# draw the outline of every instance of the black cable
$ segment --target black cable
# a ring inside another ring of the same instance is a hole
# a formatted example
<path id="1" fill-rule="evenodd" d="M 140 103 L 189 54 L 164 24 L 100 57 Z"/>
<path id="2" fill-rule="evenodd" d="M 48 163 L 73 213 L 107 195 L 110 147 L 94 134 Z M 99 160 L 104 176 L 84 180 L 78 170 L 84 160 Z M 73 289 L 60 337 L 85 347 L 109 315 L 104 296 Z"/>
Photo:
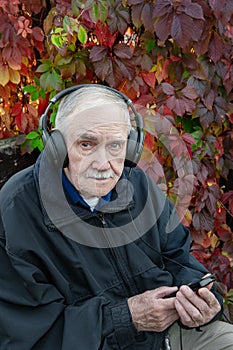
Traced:
<path id="1" fill-rule="evenodd" d="M 222 314 L 222 315 L 229 324 L 233 324 L 232 322 L 225 313 L 224 310 Z"/>
<path id="2" fill-rule="evenodd" d="M 182 335 L 182 329 L 180 326 L 180 350 L 183 350 Z"/>

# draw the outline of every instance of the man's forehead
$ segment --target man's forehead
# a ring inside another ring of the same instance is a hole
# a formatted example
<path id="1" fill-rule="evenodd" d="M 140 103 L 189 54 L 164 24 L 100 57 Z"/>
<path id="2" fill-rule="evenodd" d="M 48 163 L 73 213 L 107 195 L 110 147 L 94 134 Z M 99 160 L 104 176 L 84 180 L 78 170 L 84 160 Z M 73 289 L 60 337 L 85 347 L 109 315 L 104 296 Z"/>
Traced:
<path id="1" fill-rule="evenodd" d="M 126 110 L 117 105 L 116 105 L 107 104 L 103 105 L 85 109 L 80 111 L 78 108 L 72 112 L 74 122 L 84 124 L 88 122 L 100 124 L 120 122 L 128 122 L 129 118 L 127 114 Z"/>
<path id="2" fill-rule="evenodd" d="M 104 119 L 103 117 L 90 118 L 90 116 L 83 119 L 78 118 L 78 117 L 74 119 L 72 123 L 70 125 L 70 132 L 81 135 L 79 134 L 87 133 L 92 134 L 90 133 L 105 132 L 121 132 L 125 129 L 127 133 L 129 126 L 129 124 L 125 117 L 120 119 L 118 118 L 107 117 L 107 115 Z"/>
<path id="3" fill-rule="evenodd" d="M 118 122 L 114 123 L 102 123 L 93 125 L 89 128 L 88 129 L 88 125 L 80 126 L 76 129 L 72 128 L 71 132 L 75 138 L 81 138 L 92 139 L 92 140 L 96 139 L 100 136 L 103 135 L 107 138 L 115 137 L 122 138 L 128 134 L 128 126 L 126 122 L 122 123 Z"/>

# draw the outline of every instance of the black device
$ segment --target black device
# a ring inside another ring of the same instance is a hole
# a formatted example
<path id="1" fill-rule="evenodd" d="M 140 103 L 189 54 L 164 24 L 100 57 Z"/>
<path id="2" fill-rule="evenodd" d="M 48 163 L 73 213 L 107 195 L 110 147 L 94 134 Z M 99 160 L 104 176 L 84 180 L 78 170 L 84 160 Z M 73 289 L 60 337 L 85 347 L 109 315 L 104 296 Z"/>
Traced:
<path id="1" fill-rule="evenodd" d="M 117 95 L 124 100 L 128 107 L 132 112 L 135 120 L 136 126 L 135 128 L 131 128 L 127 143 L 127 148 L 125 161 L 125 165 L 131 168 L 136 166 L 140 158 L 143 149 L 144 141 L 144 137 L 142 117 L 136 110 L 132 104 L 132 101 L 125 95 L 121 92 L 113 88 L 104 85 L 96 84 L 80 84 L 68 88 L 61 91 L 52 98 L 51 99 L 45 111 L 42 115 L 40 119 L 40 127 L 42 131 L 42 137 L 43 143 L 46 149 L 46 152 L 54 163 L 58 166 L 64 167 L 68 165 L 67 149 L 62 133 L 56 129 L 48 130 L 49 111 L 54 104 L 62 98 L 71 93 L 77 90 L 88 87 L 90 90 L 90 97 L 91 95 L 91 89 L 97 86 L 105 90 L 109 90 L 113 92 Z"/>
<path id="2" fill-rule="evenodd" d="M 202 279 L 195 281 L 195 280 L 187 284 L 193 291 L 196 291 L 201 288 L 206 286 L 212 282 L 216 281 L 215 280 L 215 277 L 213 275 L 209 275 L 207 276 L 202 278 Z"/>
<path id="3" fill-rule="evenodd" d="M 194 291 L 196 291 L 201 288 L 205 287 L 209 284 L 215 281 L 215 277 L 211 274 L 210 275 L 203 277 L 200 279 L 196 279 L 187 284 L 186 285 Z M 170 294 L 164 297 L 166 298 L 175 297 L 177 292 L 177 291 L 175 292 Z"/>

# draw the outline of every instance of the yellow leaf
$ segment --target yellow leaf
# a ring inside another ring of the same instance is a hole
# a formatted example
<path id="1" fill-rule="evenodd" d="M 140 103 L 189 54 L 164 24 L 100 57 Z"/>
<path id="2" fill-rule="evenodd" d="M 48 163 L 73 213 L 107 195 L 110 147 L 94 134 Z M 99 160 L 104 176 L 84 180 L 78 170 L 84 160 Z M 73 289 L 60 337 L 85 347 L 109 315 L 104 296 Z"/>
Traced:
<path id="1" fill-rule="evenodd" d="M 11 57 L 10 57 L 7 62 L 9 67 L 14 70 L 20 70 L 21 68 L 21 64 L 15 62 L 15 60 Z"/>
<path id="2" fill-rule="evenodd" d="M 21 79 L 19 71 L 15 70 L 14 70 L 9 67 L 9 79 L 12 83 L 17 84 L 19 84 Z"/>
<path id="3" fill-rule="evenodd" d="M 0 67 L 0 85 L 5 86 L 9 81 L 10 76 L 9 73 L 8 66 L 6 65 L 1 64 Z"/>
<path id="4" fill-rule="evenodd" d="M 28 65 L 29 61 L 28 63 L 28 58 L 24 56 L 22 56 L 22 62 L 25 66 L 29 66 Z"/>

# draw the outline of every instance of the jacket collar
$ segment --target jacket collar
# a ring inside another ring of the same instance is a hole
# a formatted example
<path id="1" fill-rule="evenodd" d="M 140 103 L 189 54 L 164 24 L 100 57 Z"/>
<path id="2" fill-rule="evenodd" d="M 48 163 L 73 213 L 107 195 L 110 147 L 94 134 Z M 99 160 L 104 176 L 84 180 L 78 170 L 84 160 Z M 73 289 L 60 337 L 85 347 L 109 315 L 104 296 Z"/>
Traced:
<path id="1" fill-rule="evenodd" d="M 60 229 L 65 225 L 69 225 L 80 222 L 99 214 L 119 212 L 120 211 L 125 210 L 134 205 L 132 184 L 129 180 L 130 168 L 124 168 L 122 175 L 116 186 L 112 191 L 111 195 L 111 199 L 109 202 L 103 199 L 99 203 L 96 207 L 96 213 L 92 213 L 89 209 L 77 203 L 74 208 L 72 203 L 65 194 L 62 182 L 62 169 L 56 167 L 53 162 L 50 161 L 43 151 L 38 158 L 34 166 L 34 177 L 42 210 L 45 225 L 52 229 Z"/>

